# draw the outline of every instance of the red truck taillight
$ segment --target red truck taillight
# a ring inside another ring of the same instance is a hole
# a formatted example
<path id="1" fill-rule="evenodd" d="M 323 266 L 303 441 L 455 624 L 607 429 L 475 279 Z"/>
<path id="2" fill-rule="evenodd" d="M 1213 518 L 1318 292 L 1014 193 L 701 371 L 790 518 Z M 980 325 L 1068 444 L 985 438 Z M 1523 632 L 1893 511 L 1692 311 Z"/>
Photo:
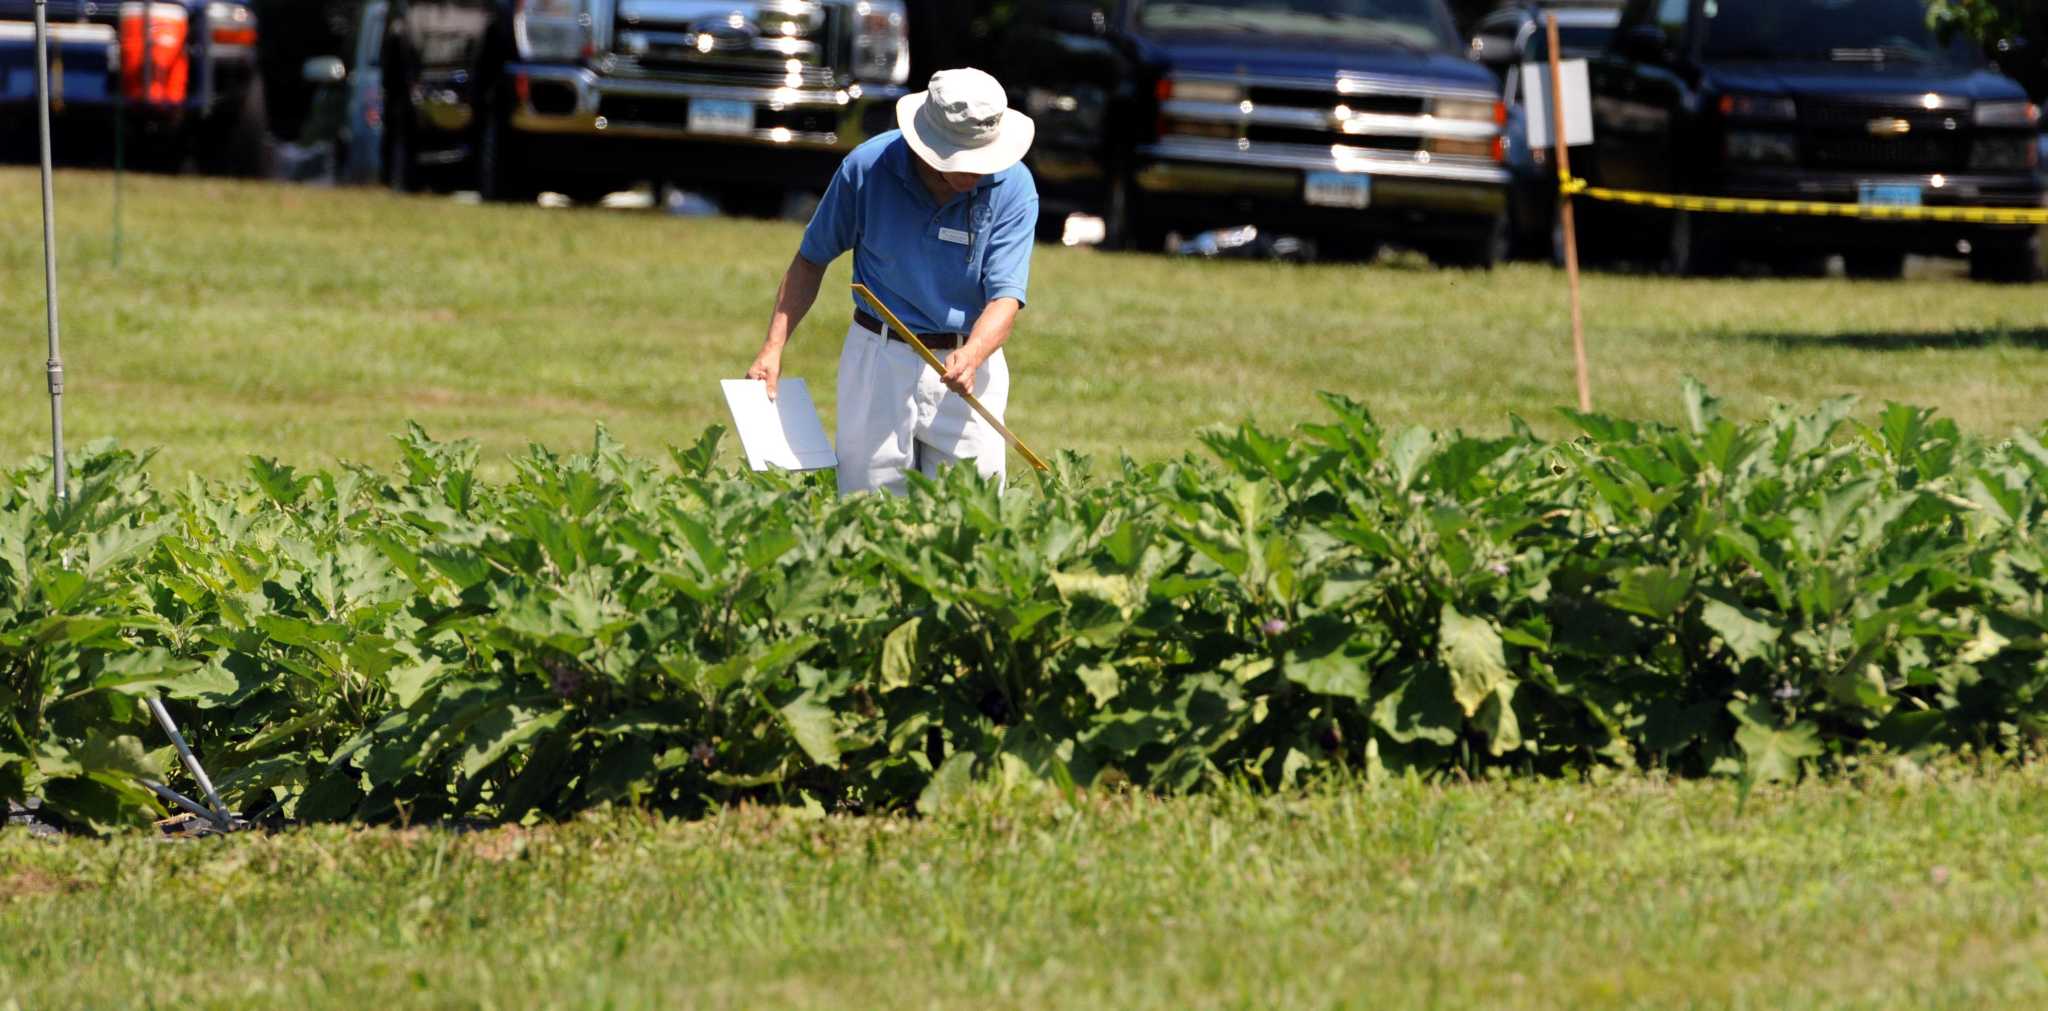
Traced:
<path id="1" fill-rule="evenodd" d="M 128 98 L 160 103 L 179 103 L 185 101 L 189 86 L 189 58 L 185 50 L 189 27 L 186 9 L 173 3 L 123 3 L 119 12 L 122 92 Z"/>

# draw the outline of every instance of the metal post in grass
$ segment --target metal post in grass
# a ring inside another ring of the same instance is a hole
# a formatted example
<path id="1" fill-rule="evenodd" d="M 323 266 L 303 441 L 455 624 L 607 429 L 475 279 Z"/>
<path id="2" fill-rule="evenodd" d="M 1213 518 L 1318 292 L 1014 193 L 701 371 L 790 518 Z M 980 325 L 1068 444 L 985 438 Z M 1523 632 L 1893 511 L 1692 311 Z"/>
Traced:
<path id="1" fill-rule="evenodd" d="M 54 210 L 48 45 L 47 0 L 34 0 L 36 67 L 46 290 L 46 316 L 48 336 L 47 378 L 51 405 L 54 497 L 60 503 L 68 499 L 67 476 L 62 424 L 63 367 L 60 349 L 59 302 L 57 279 Z"/>
<path id="2" fill-rule="evenodd" d="M 60 505 L 68 499 L 67 475 L 62 426 L 63 367 L 60 348 L 59 303 L 56 263 L 56 237 L 54 208 L 52 143 L 50 117 L 47 0 L 34 0 L 36 68 L 44 240 L 44 255 L 49 358 L 47 370 L 51 402 L 54 500 Z M 213 822 L 222 832 L 232 829 L 235 820 L 220 800 L 216 790 L 158 696 L 148 697 L 147 705 L 208 800 L 206 809 L 161 784 L 145 782 L 150 789 Z"/>

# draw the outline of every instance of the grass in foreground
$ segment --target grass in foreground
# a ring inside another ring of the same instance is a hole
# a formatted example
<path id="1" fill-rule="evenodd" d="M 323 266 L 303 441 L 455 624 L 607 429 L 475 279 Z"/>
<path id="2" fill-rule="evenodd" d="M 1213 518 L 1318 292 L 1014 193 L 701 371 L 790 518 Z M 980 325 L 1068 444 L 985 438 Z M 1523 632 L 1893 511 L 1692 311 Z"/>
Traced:
<path id="1" fill-rule="evenodd" d="M 0 1006 L 242 1006 L 977 1007 L 2037 1007 L 2048 998 L 2048 774 L 2039 768 L 2007 773 L 1882 776 L 1759 793 L 1740 806 L 1734 786 L 1721 782 L 1324 787 L 1298 796 L 990 801 L 936 820 L 812 820 L 754 810 L 687 825 L 608 814 L 558 828 L 475 832 L 318 829 L 193 843 L 38 841 L 0 831 Z"/>
<path id="2" fill-rule="evenodd" d="M 394 458 L 387 437 L 415 418 L 440 438 L 478 437 L 493 460 L 530 442 L 583 447 L 597 420 L 643 451 L 686 440 L 725 414 L 714 380 L 740 374 L 757 348 L 777 281 L 799 238 L 796 224 L 462 205 L 444 198 L 132 175 L 126 182 L 123 265 L 111 268 L 111 175 L 65 170 L 58 187 L 70 437 L 164 447 L 159 469 L 227 474 L 252 452 L 306 464 Z M 1487 274 L 1435 271 L 1401 262 L 1376 267 L 1209 263 L 1042 247 L 1036 257 L 1033 303 L 1013 344 L 1013 426 L 1035 447 L 1161 458 L 1191 449 L 1193 429 L 1249 416 L 1276 427 L 1319 416 L 1312 392 L 1338 390 L 1367 402 L 1385 422 L 1499 431 L 1516 412 L 1552 435 L 1563 429 L 1551 409 L 1573 400 L 1563 275 L 1526 264 Z M 1705 282 L 1592 274 L 1586 294 L 1597 408 L 1630 416 L 1676 418 L 1680 375 L 1696 374 L 1743 415 L 1846 393 L 1934 406 L 1984 435 L 2038 422 L 2048 377 L 2048 285 L 1996 288 L 1939 277 L 1892 284 L 1829 280 Z M 15 459 L 47 450 L 38 187 L 32 169 L 0 167 L 0 344 L 13 350 L 0 367 L 13 409 L 0 416 L 0 442 Z M 848 307 L 844 258 L 786 360 L 787 372 L 808 378 L 827 413 Z"/>

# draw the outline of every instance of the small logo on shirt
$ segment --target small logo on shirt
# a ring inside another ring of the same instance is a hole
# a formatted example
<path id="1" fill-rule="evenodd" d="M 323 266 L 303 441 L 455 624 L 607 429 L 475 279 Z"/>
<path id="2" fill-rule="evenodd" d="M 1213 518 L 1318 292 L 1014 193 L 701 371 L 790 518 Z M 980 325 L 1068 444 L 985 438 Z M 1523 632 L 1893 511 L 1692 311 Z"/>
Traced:
<path id="1" fill-rule="evenodd" d="M 948 243 L 965 245 L 970 243 L 971 239 L 970 233 L 961 230 L 945 227 L 940 227 L 938 234 L 940 240 Z"/>

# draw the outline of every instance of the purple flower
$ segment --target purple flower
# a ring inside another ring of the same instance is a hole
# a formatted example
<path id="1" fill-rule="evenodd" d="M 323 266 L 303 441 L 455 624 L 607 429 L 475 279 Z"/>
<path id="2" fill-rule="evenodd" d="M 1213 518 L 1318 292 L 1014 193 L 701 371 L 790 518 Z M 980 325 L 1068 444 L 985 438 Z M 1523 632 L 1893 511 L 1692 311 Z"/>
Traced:
<path id="1" fill-rule="evenodd" d="M 690 754 L 699 764 L 707 768 L 711 766 L 715 757 L 715 751 L 708 743 L 698 742 L 691 750 Z"/>
<path id="2" fill-rule="evenodd" d="M 542 661 L 542 665 L 549 675 L 551 689 L 558 697 L 566 699 L 578 693 L 582 688 L 584 679 L 582 670 L 572 662 L 561 658 L 551 657 Z"/>
<path id="3" fill-rule="evenodd" d="M 1789 682 L 1782 682 L 1773 692 L 1773 697 L 1780 701 L 1789 701 L 1799 698 L 1802 694 L 1801 690 Z"/>
<path id="4" fill-rule="evenodd" d="M 1501 577 L 1507 576 L 1509 572 L 1509 566 L 1504 562 L 1497 561 L 1489 565 L 1489 570 L 1495 575 Z"/>
<path id="5" fill-rule="evenodd" d="M 1291 626 L 1284 619 L 1274 618 L 1265 622 L 1261 627 L 1262 631 L 1269 637 L 1278 636 L 1287 632 Z"/>

